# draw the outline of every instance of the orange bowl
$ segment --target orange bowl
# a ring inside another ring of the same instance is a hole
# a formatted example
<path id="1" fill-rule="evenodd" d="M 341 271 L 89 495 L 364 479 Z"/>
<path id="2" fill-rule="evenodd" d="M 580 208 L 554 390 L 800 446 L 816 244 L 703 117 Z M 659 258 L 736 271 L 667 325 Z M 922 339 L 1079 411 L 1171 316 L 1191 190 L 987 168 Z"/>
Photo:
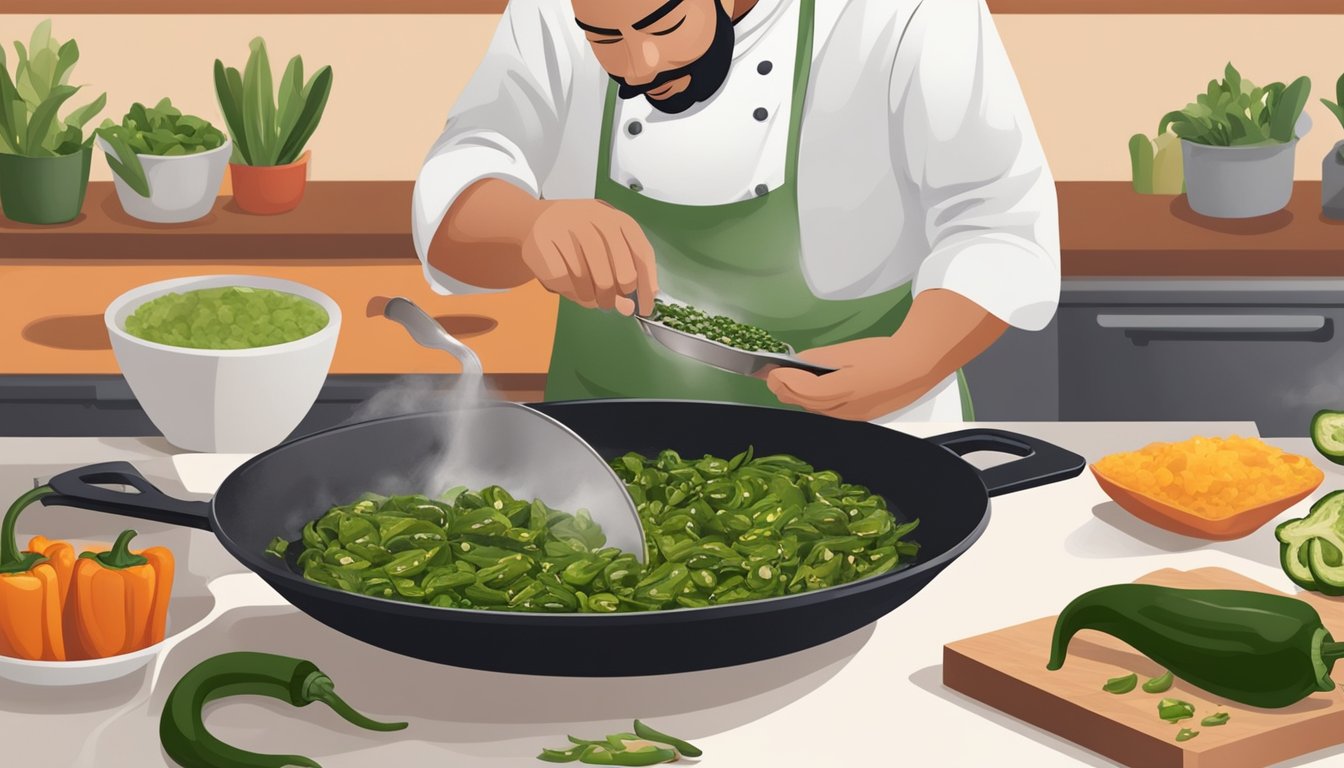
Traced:
<path id="1" fill-rule="evenodd" d="M 1089 466 L 1100 487 L 1113 501 L 1127 512 L 1154 526 L 1187 536 L 1212 540 L 1229 540 L 1241 538 L 1255 531 L 1295 504 L 1304 499 L 1322 483 L 1323 476 L 1304 491 L 1234 513 L 1224 518 L 1216 519 L 1205 518 L 1124 486 L 1101 473 L 1094 464 Z"/>

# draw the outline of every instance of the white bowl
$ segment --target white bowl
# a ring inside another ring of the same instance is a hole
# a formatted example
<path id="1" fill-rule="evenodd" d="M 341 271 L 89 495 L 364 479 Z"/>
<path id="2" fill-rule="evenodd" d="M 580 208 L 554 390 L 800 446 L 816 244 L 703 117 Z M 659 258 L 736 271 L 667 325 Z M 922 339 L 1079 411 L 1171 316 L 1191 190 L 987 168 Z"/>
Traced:
<path id="1" fill-rule="evenodd" d="M 215 149 L 189 155 L 172 156 L 138 155 L 149 184 L 150 197 L 142 197 L 127 184 L 120 176 L 113 172 L 114 185 L 122 208 L 130 217 L 153 223 L 183 223 L 197 220 L 210 213 L 218 197 L 232 150 L 232 143 L 227 139 L 223 145 Z M 115 150 L 100 137 L 96 140 L 106 155 L 116 156 Z"/>
<path id="2" fill-rule="evenodd" d="M 283 442 L 310 411 L 327 376 L 335 350 L 341 321 L 340 307 L 329 297 L 310 287 L 284 279 L 247 275 L 213 275 L 166 280 L 135 288 L 112 301 L 104 315 L 114 354 L 131 390 L 154 425 L 172 445 L 190 451 L 213 453 L 259 453 Z M 125 331 L 125 321 L 141 304 L 165 294 L 225 286 L 242 286 L 270 289 L 305 297 L 321 305 L 329 317 L 327 325 L 312 335 L 288 343 L 242 350 L 210 350 L 169 346 L 134 337 Z"/>

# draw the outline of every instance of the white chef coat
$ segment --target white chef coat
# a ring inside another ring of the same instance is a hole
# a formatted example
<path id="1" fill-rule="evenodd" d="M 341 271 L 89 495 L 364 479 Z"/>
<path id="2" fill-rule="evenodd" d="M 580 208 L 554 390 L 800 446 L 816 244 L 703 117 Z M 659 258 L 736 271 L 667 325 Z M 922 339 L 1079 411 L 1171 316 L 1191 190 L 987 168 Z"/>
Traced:
<path id="1" fill-rule="evenodd" d="M 1055 186 L 1014 73 L 984 0 L 817 0 L 812 65 L 799 146 L 798 191 L 803 273 L 812 292 L 823 299 L 854 299 L 885 292 L 913 280 L 913 293 L 940 287 L 960 293 L 1014 327 L 1040 331 L 1057 309 L 1061 282 Z M 458 99 L 416 182 L 413 204 L 413 238 L 431 288 L 442 294 L 483 292 L 428 265 L 427 250 L 444 215 L 462 190 L 484 178 L 501 178 L 545 199 L 593 197 L 603 102 L 609 81 L 574 19 L 571 4 L 560 0 L 510 0 L 482 63 Z M 658 113 L 643 97 L 619 101 L 611 173 L 620 184 L 637 179 L 643 194 L 683 205 L 711 205 L 745 199 L 760 183 L 772 188 L 782 182 L 798 18 L 798 0 L 761 0 L 735 27 L 736 43 L 729 77 L 716 96 L 677 115 Z M 910 407 L 876 420 L 880 423 L 962 419 L 956 380 L 951 376 Z"/>

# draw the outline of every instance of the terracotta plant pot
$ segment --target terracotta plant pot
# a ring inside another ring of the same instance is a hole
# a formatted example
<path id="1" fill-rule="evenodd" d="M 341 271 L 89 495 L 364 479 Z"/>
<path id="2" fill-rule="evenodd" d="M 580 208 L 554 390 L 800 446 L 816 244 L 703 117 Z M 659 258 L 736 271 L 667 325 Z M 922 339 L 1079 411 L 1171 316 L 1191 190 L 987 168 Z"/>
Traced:
<path id="1" fill-rule="evenodd" d="M 306 150 L 295 163 L 282 166 L 252 166 L 230 163 L 229 167 L 234 201 L 242 211 L 254 214 L 278 214 L 294 210 L 302 200 L 306 186 L 310 153 Z"/>

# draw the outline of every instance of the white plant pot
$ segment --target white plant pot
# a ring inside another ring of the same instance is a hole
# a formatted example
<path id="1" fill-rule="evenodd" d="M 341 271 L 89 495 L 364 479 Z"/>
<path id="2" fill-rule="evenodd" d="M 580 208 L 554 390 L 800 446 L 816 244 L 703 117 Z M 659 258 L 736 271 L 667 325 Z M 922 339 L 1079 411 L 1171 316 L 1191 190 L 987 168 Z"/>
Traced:
<path id="1" fill-rule="evenodd" d="M 105 311 L 105 321 L 118 365 L 145 413 L 169 443 L 185 450 L 210 453 L 258 453 L 282 443 L 309 413 L 326 379 L 335 350 L 341 322 L 340 308 L 330 297 L 310 287 L 282 279 L 248 275 L 213 275 L 165 280 L 136 288 L 115 299 Z M 288 343 L 243 350 L 211 350 L 177 347 L 146 341 L 125 332 L 125 321 L 141 304 L 168 293 L 227 286 L 244 286 L 271 289 L 308 298 L 322 306 L 329 318 L 327 325 L 312 335 Z"/>
<path id="2" fill-rule="evenodd" d="M 137 155 L 143 167 L 149 184 L 150 197 L 142 197 L 114 172 L 113 179 L 119 201 L 126 214 L 139 220 L 155 223 L 182 223 L 198 220 L 211 212 L 219 194 L 232 149 L 231 141 L 227 139 L 221 147 L 191 155 L 173 156 Z M 116 157 L 115 150 L 100 137 L 96 140 L 105 154 Z"/>

